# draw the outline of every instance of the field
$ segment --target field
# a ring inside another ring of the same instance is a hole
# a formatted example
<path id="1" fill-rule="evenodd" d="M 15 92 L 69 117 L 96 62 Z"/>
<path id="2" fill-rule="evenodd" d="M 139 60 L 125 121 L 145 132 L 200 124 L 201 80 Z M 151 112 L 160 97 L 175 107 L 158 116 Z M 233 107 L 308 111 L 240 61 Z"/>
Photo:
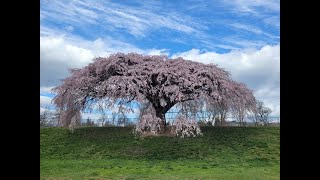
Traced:
<path id="1" fill-rule="evenodd" d="M 260 128 L 252 127 L 243 128 L 239 127 L 201 127 L 204 136 L 193 138 L 161 137 L 147 137 L 143 139 L 135 138 L 132 134 L 132 128 L 114 127 L 83 127 L 75 130 L 73 134 L 67 129 L 59 128 L 40 128 L 40 175 L 41 179 L 238 179 L 280 179 L 280 127 L 274 127 Z"/>

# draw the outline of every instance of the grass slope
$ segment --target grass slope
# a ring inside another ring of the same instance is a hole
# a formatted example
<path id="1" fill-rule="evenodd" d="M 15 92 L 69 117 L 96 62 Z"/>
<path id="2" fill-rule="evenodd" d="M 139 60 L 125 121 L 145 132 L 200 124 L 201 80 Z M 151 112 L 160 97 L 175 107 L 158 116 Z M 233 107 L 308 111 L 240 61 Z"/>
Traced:
<path id="1" fill-rule="evenodd" d="M 280 127 L 259 128 L 249 127 L 245 128 L 235 127 L 222 128 L 208 127 L 202 127 L 202 131 L 205 136 L 200 137 L 183 139 L 174 137 L 149 137 L 142 139 L 136 138 L 131 134 L 132 129 L 128 128 L 114 127 L 89 127 L 76 129 L 73 134 L 69 130 L 61 128 L 40 128 L 40 175 L 41 179 L 279 179 L 280 173 Z"/>

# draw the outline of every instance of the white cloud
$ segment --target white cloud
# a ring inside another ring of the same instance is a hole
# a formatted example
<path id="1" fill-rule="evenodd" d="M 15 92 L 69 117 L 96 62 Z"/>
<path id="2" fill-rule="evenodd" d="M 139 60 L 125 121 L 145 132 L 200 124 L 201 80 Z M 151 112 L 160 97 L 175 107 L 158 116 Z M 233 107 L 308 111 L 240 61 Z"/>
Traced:
<path id="1" fill-rule="evenodd" d="M 75 29 L 74 28 L 73 26 L 69 26 L 65 27 L 65 30 L 69 32 L 71 32 Z"/>
<path id="2" fill-rule="evenodd" d="M 256 8 L 262 8 L 266 10 L 273 11 L 279 11 L 280 9 L 280 0 L 234 0 L 230 1 L 228 0 L 224 0 L 223 2 L 232 6 L 234 6 L 235 10 L 239 12 L 246 12 L 256 14 L 257 12 Z"/>
<path id="3" fill-rule="evenodd" d="M 173 58 L 181 56 L 185 59 L 193 60 L 199 62 L 206 63 L 204 64 L 212 63 L 216 64 L 230 72 L 232 76 L 232 78 L 238 81 L 246 83 L 251 89 L 253 89 L 256 97 L 261 100 L 264 101 L 267 106 L 272 109 L 273 113 L 271 114 L 279 116 L 280 112 L 280 45 L 271 46 L 267 45 L 259 49 L 250 49 L 234 50 L 228 53 L 223 54 L 219 54 L 214 52 L 202 52 L 197 49 L 193 49 L 189 51 L 185 52 L 179 53 L 172 55 Z"/>
<path id="4" fill-rule="evenodd" d="M 169 53 L 169 50 L 167 49 L 149 49 L 151 50 L 147 50 L 145 54 L 150 55 L 167 55 L 168 57 Z"/>
<path id="5" fill-rule="evenodd" d="M 52 98 L 45 96 L 40 95 L 40 105 L 44 106 L 42 107 L 44 108 L 52 105 L 51 102 Z"/>
<path id="6" fill-rule="evenodd" d="M 91 24 L 116 30 L 117 28 L 125 29 L 134 36 L 139 37 L 144 36 L 153 29 L 161 28 L 165 28 L 187 33 L 201 32 L 198 30 L 206 28 L 202 25 L 201 25 L 186 15 L 182 15 L 175 12 L 175 13 L 168 11 L 165 12 L 161 11 L 155 11 L 154 5 L 150 4 L 142 8 L 125 5 L 121 3 L 117 4 L 118 3 L 99 1 L 85 1 L 79 0 L 75 1 L 61 2 L 57 1 L 43 2 L 41 6 L 41 21 L 52 20 L 57 22 L 70 23 L 80 26 L 87 27 L 88 24 Z"/>
<path id="7" fill-rule="evenodd" d="M 40 82 L 41 86 L 56 86 L 60 79 L 65 78 L 68 74 L 67 68 L 73 68 L 80 67 L 88 63 L 90 59 L 94 58 L 92 51 L 70 44 L 65 41 L 63 37 L 58 37 L 54 38 L 50 37 L 40 37 Z"/>
<path id="8" fill-rule="evenodd" d="M 263 101 L 265 106 L 271 109 L 272 111 L 271 115 L 275 116 L 279 116 L 280 114 L 280 88 L 278 84 L 278 86 L 274 86 L 267 84 L 267 85 L 261 88 L 254 92 L 255 95 L 258 100 L 262 100 Z"/>
<path id="9" fill-rule="evenodd" d="M 43 94 L 50 94 L 51 92 L 51 88 L 52 90 L 53 86 L 49 87 L 40 87 L 40 93 Z"/>
<path id="10" fill-rule="evenodd" d="M 268 25 L 275 26 L 273 27 L 279 28 L 280 26 L 280 17 L 271 16 L 273 17 L 265 18 L 263 21 L 264 23 Z"/>
<path id="11" fill-rule="evenodd" d="M 48 93 L 48 87 L 52 87 L 58 85 L 61 79 L 63 79 L 69 74 L 68 69 L 71 68 L 80 68 L 86 65 L 91 62 L 93 58 L 98 56 L 105 57 L 113 53 L 121 52 L 126 53 L 134 52 L 142 54 L 155 55 L 165 54 L 168 55 L 168 49 L 149 49 L 143 50 L 136 47 L 128 43 L 117 40 L 110 37 L 104 37 L 104 39 L 100 38 L 92 41 L 86 40 L 76 36 L 42 26 L 39 31 L 43 33 L 40 37 L 40 90 L 47 91 Z"/>
<path id="12" fill-rule="evenodd" d="M 242 16 L 248 16 L 252 17 L 257 18 L 266 25 L 270 27 L 273 27 L 278 29 L 280 26 L 279 14 L 280 10 L 280 0 L 227 0 L 222 0 L 224 6 L 228 8 L 232 7 L 231 8 L 231 11 L 237 15 Z"/>
<path id="13" fill-rule="evenodd" d="M 224 42 L 229 44 L 233 46 L 240 47 L 239 49 L 258 48 L 260 48 L 268 44 L 267 43 L 267 42 L 259 40 L 250 40 L 238 37 L 239 36 L 228 36 L 223 38 L 222 38 Z"/>
<path id="14" fill-rule="evenodd" d="M 239 30 L 243 30 L 253 33 L 260 35 L 264 35 L 270 38 L 276 38 L 275 36 L 269 33 L 265 32 L 259 28 L 251 25 L 238 23 L 233 23 L 229 25 Z"/>
<path id="15" fill-rule="evenodd" d="M 101 33 L 104 35 L 110 33 L 122 38 L 128 38 L 128 33 L 132 35 L 136 39 L 147 37 L 153 33 L 163 31 L 164 37 L 166 31 L 175 31 L 181 33 L 175 38 L 170 37 L 166 39 L 170 41 L 188 44 L 200 44 L 209 49 L 220 48 L 229 50 L 239 48 L 255 47 L 267 44 L 257 41 L 253 43 L 245 40 L 236 40 L 231 44 L 221 38 L 220 35 L 209 31 L 218 27 L 216 26 L 227 26 L 223 19 L 229 17 L 222 17 L 219 20 L 215 17 L 206 18 L 194 16 L 188 13 L 191 5 L 199 11 L 203 10 L 208 11 L 212 11 L 209 7 L 213 5 L 211 1 L 188 2 L 179 4 L 179 11 L 174 11 L 176 7 L 171 7 L 161 1 L 144 3 L 134 2 L 141 5 L 136 6 L 125 3 L 112 2 L 108 1 L 91 1 L 80 0 L 76 1 L 69 1 L 65 2 L 57 1 L 41 1 L 40 18 L 42 24 L 58 23 L 66 27 L 62 28 L 70 32 L 76 29 L 84 36 L 99 38 Z M 234 11 L 255 14 L 263 13 L 271 11 L 273 14 L 262 15 L 259 19 L 267 25 L 270 25 L 270 20 L 279 17 L 274 15 L 275 12 L 279 12 L 279 2 L 276 0 L 265 1 L 259 0 L 241 0 L 229 1 L 221 0 L 214 3 L 221 7 L 221 12 L 229 13 Z M 268 36 L 263 41 L 268 41 L 275 38 L 272 34 L 261 31 L 258 27 L 248 26 L 245 27 L 231 21 L 237 28 L 261 35 Z M 192 36 L 192 41 L 183 36 Z M 256 8 L 262 8 L 266 10 L 260 10 Z M 214 31 L 219 31 L 219 27 L 218 29 Z M 44 31 L 41 33 L 48 33 Z M 209 26 L 214 25 L 214 27 Z"/>
<path id="16" fill-rule="evenodd" d="M 87 62 L 88 59 L 93 58 L 93 55 L 91 51 L 68 43 L 66 42 L 65 41 L 63 37 L 55 37 L 57 38 L 49 37 L 40 37 L 40 53 L 41 57 L 40 60 L 47 59 L 45 60 L 58 62 L 61 61 L 65 61 L 65 59 L 68 59 L 67 63 L 70 64 L 75 64 L 75 62 L 77 62 L 76 64 L 80 66 Z"/>

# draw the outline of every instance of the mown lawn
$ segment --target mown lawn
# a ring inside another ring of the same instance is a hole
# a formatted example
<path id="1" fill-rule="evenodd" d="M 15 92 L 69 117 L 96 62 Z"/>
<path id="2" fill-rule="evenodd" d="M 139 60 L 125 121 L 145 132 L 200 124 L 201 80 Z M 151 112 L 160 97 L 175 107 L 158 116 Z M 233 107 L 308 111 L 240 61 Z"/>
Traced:
<path id="1" fill-rule="evenodd" d="M 135 138 L 132 134 L 132 129 L 128 128 L 114 127 L 89 127 L 76 129 L 73 134 L 68 129 L 58 128 L 40 128 L 40 173 L 41 179 L 280 179 L 280 127 L 259 128 L 251 127 L 244 128 L 236 127 L 201 127 L 204 136 L 193 138 L 187 138 L 183 139 L 175 137 L 147 137 L 143 139 Z"/>

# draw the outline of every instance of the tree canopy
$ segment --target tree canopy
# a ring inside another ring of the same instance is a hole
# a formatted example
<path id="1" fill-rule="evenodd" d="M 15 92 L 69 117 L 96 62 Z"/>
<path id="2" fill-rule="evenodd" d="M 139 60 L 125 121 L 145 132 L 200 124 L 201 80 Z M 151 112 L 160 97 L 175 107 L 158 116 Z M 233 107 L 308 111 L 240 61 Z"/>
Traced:
<path id="1" fill-rule="evenodd" d="M 80 69 L 70 69 L 71 75 L 64 79 L 61 85 L 54 88 L 53 90 L 56 94 L 53 100 L 54 103 L 61 112 L 60 121 L 62 125 L 72 127 L 80 120 L 80 112 L 88 108 L 92 108 L 93 103 L 101 103 L 108 107 L 112 107 L 116 106 L 121 109 L 128 110 L 127 105 L 133 101 L 137 101 L 141 103 L 147 103 L 150 110 L 144 111 L 145 115 L 140 114 L 141 120 L 137 124 L 138 129 L 142 130 L 152 125 L 149 124 L 157 124 L 157 128 L 155 132 L 162 131 L 165 127 L 165 113 L 176 104 L 194 100 L 200 100 L 209 104 L 213 104 L 220 108 L 231 110 L 232 112 L 243 113 L 247 111 L 253 111 L 255 104 L 255 98 L 252 92 L 245 84 L 237 82 L 231 79 L 229 72 L 212 64 L 204 64 L 180 58 L 171 59 L 166 56 L 160 55 L 144 55 L 133 53 L 126 54 L 120 53 L 110 55 L 106 58 L 102 57 L 95 58 L 90 64 Z M 179 118 L 179 127 L 190 123 Z"/>

